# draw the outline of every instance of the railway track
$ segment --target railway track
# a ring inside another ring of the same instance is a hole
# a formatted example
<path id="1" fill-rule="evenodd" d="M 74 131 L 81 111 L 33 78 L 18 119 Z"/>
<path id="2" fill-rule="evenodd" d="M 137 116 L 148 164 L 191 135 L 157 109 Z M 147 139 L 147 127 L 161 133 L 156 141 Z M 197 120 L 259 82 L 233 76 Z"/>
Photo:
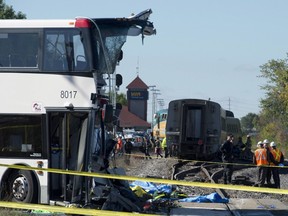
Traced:
<path id="1" fill-rule="evenodd" d="M 223 167 L 220 166 L 222 165 L 217 164 L 197 163 L 192 164 L 191 167 L 180 171 L 178 171 L 180 167 L 182 167 L 188 163 L 178 163 L 173 166 L 172 170 L 174 171 L 171 178 L 175 180 L 183 180 L 187 177 L 196 176 L 195 181 L 205 182 L 218 183 L 218 181 L 223 175 Z M 227 193 L 222 189 L 215 189 L 217 193 L 222 197 L 220 198 L 225 198 L 227 197 Z"/>
<path id="2" fill-rule="evenodd" d="M 213 162 L 209 163 L 210 162 L 178 162 L 172 166 L 172 172 L 171 179 L 176 180 L 182 180 L 198 182 L 217 183 L 223 183 L 222 179 L 224 170 L 222 163 Z M 250 180 L 247 176 L 239 175 L 234 175 L 232 182 L 235 185 L 243 185 L 250 186 L 254 184 L 254 182 Z M 232 192 L 224 189 L 213 189 L 223 198 L 229 198 L 229 194 Z M 242 164 L 238 164 L 234 166 L 234 172 L 237 171 L 247 169 L 247 164 Z M 246 163 L 248 162 L 243 162 Z"/>

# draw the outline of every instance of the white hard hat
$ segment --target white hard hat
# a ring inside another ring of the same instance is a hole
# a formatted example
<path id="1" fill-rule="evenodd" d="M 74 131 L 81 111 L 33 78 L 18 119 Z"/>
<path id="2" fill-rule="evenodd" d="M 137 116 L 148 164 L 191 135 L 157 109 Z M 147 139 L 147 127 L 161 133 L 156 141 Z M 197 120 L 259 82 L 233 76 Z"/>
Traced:
<path id="1" fill-rule="evenodd" d="M 257 146 L 263 145 L 262 141 L 259 141 L 257 144 Z"/>
<path id="2" fill-rule="evenodd" d="M 262 142 L 265 144 L 269 144 L 270 143 L 268 139 L 266 139 Z"/>
<path id="3" fill-rule="evenodd" d="M 272 141 L 270 145 L 272 147 L 276 147 L 276 143 Z"/>

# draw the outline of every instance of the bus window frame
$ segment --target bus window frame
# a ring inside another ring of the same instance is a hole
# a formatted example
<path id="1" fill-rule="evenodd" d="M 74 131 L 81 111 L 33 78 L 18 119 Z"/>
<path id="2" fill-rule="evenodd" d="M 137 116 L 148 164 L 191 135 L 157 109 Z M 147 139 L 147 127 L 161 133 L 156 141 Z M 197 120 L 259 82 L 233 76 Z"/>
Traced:
<path id="1" fill-rule="evenodd" d="M 97 44 L 98 43 L 95 39 L 92 35 L 92 29 L 88 28 L 66 28 L 59 28 L 12 28 L 14 29 L 8 28 L 0 28 L 0 34 L 2 33 L 25 34 L 34 33 L 38 35 L 38 41 L 37 56 L 36 67 L 11 67 L 13 66 L 5 67 L 0 67 L 0 73 L 5 72 L 9 72 L 16 73 L 14 72 L 25 73 L 45 73 L 50 74 L 73 75 L 80 76 L 93 77 L 92 72 L 94 72 L 97 64 L 97 51 L 91 52 L 96 46 L 95 44 L 92 50 L 93 43 Z M 66 31 L 68 30 L 75 31 L 79 31 L 79 35 L 83 34 L 83 46 L 87 64 L 86 70 L 70 70 L 64 71 L 54 70 L 52 71 L 44 70 L 44 55 L 45 49 L 46 32 L 53 31 L 58 33 L 62 31 Z"/>
<path id="2" fill-rule="evenodd" d="M 1 114 L 0 117 L 6 116 L 10 117 L 14 119 L 14 123 L 16 118 L 17 121 L 17 117 L 33 118 L 35 117 L 39 118 L 40 122 L 41 137 L 39 150 L 40 148 L 42 152 L 36 152 L 38 151 L 31 149 L 33 150 L 22 151 L 24 150 L 18 151 L 12 151 L 8 149 L 6 151 L 2 150 L 0 152 L 0 158 L 18 158 L 35 159 L 35 158 L 39 159 L 43 159 L 47 158 L 45 133 L 46 121 L 45 114 L 41 114 L 37 115 L 33 114 Z M 11 123 L 10 128 L 11 127 L 16 127 Z M 17 125 L 20 126 L 22 125 L 18 123 L 17 122 L 16 120 Z M 23 142 L 22 145 L 24 144 Z"/>
<path id="3" fill-rule="evenodd" d="M 0 67 L 0 72 L 4 71 L 7 72 L 29 72 L 39 72 L 40 70 L 41 57 L 40 52 L 41 54 L 40 49 L 42 47 L 41 36 L 42 38 L 41 32 L 42 34 L 41 29 L 37 28 L 17 28 L 13 29 L 9 28 L 1 28 L 0 31 L 0 35 L 1 33 L 5 33 L 10 34 L 8 33 L 14 34 L 18 33 L 21 34 L 25 34 L 36 33 L 38 36 L 38 42 L 37 55 L 37 59 L 39 60 L 35 61 L 39 64 L 36 64 L 36 67 L 11 67 L 13 66 L 7 67 Z"/>

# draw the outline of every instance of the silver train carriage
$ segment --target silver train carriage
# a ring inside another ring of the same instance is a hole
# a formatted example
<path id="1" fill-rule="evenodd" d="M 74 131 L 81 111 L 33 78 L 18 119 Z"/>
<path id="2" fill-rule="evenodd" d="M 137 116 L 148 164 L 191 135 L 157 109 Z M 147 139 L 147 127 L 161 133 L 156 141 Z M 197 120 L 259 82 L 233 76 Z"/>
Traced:
<path id="1" fill-rule="evenodd" d="M 181 99 L 177 100 L 174 100 L 169 103 L 168 112 L 168 116 L 166 126 L 166 138 L 170 156 L 179 158 L 180 159 L 193 159 L 209 160 L 216 156 L 219 151 L 219 147 L 225 140 L 227 135 L 231 133 L 236 137 L 241 136 L 241 128 L 239 119 L 235 118 L 233 112 L 225 110 L 217 103 L 209 100 L 197 99 Z"/>

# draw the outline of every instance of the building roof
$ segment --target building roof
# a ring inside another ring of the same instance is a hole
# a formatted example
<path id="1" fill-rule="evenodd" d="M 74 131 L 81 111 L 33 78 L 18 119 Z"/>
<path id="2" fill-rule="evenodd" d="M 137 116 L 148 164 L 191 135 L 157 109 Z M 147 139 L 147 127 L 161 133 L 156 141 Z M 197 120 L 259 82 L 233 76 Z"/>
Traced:
<path id="1" fill-rule="evenodd" d="M 120 127 L 125 128 L 149 128 L 150 126 L 150 124 L 146 121 L 140 118 L 134 114 L 130 112 L 129 111 L 127 106 L 122 106 L 122 109 L 119 116 L 120 122 Z"/>
<path id="2" fill-rule="evenodd" d="M 149 87 L 142 81 L 138 75 L 137 76 L 126 88 L 129 89 L 148 89 Z"/>

